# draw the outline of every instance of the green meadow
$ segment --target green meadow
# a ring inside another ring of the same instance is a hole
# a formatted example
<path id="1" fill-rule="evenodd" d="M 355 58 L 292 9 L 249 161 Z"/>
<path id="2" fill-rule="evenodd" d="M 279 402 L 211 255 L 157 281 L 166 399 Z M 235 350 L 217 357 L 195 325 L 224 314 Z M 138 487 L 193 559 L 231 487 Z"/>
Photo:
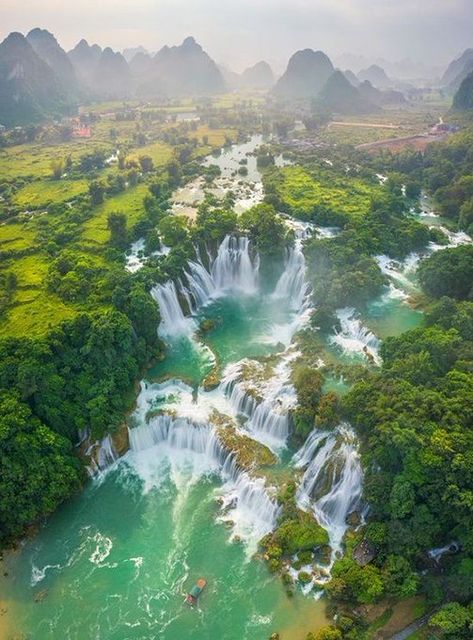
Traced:
<path id="1" fill-rule="evenodd" d="M 305 169 L 301 167 L 286 167 L 280 171 L 282 179 L 278 186 L 278 194 L 283 203 L 293 211 L 307 216 L 313 211 L 315 207 L 320 206 L 338 212 L 353 215 L 362 215 L 368 211 L 372 197 L 378 188 L 360 180 L 353 178 L 342 179 L 323 176 L 312 175 Z"/>

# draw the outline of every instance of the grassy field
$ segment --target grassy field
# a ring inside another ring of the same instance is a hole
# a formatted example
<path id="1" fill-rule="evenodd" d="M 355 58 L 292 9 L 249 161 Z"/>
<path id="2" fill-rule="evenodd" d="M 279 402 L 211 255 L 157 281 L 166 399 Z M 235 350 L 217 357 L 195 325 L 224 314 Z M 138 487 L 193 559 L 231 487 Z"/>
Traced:
<path id="1" fill-rule="evenodd" d="M 47 288 L 46 280 L 52 258 L 44 249 L 46 239 L 44 230 L 50 228 L 52 234 L 63 226 L 67 228 L 68 209 L 58 213 L 48 212 L 48 204 L 67 202 L 87 192 L 90 180 L 96 177 L 105 180 L 108 173 L 117 171 L 117 167 L 107 167 L 86 178 L 53 180 L 52 175 L 52 160 L 72 158 L 73 170 L 81 156 L 100 149 L 109 155 L 117 148 L 127 149 L 127 157 L 151 156 L 156 169 L 163 166 L 172 158 L 172 147 L 158 140 L 160 132 L 177 125 L 155 121 L 116 120 L 114 111 L 136 106 L 115 102 L 86 107 L 83 111 L 92 111 L 101 117 L 92 126 L 92 137 L 88 139 L 73 139 L 59 143 L 54 141 L 59 133 L 53 127 L 45 129 L 41 140 L 0 150 L 0 175 L 5 182 L 14 185 L 14 191 L 7 196 L 8 204 L 22 211 L 36 211 L 33 215 L 18 214 L 8 223 L 0 223 L 0 252 L 6 252 L 6 257 L 0 264 L 0 273 L 13 272 L 16 276 L 17 286 L 12 295 L 7 312 L 1 317 L 0 336 L 43 335 L 52 327 L 86 309 L 84 305 L 63 301 Z M 128 229 L 138 220 L 143 210 L 143 200 L 148 191 L 148 185 L 143 182 L 115 196 L 106 198 L 103 204 L 90 208 L 91 217 L 84 222 L 76 224 L 74 237 L 64 246 L 73 250 L 76 255 L 82 253 L 88 262 L 97 267 L 107 267 L 104 250 L 110 237 L 108 226 L 108 216 L 112 211 L 126 214 Z M 228 138 L 236 139 L 237 131 L 230 129 L 212 129 L 202 123 L 196 130 L 186 132 L 189 139 L 197 138 L 199 145 L 195 150 L 195 158 L 200 157 L 223 145 Z M 171 113 L 195 108 L 195 101 L 189 100 L 171 105 L 164 110 Z M 150 142 L 144 145 L 137 145 L 137 132 L 143 133 Z M 204 137 L 208 137 L 207 144 L 203 144 Z"/>
<path id="2" fill-rule="evenodd" d="M 188 135 L 192 138 L 196 138 L 202 144 L 204 137 L 207 136 L 209 146 L 215 148 L 221 147 L 225 142 L 227 138 L 233 141 L 236 140 L 237 132 L 233 129 L 214 129 L 210 128 L 206 125 L 202 125 Z"/>
<path id="3" fill-rule="evenodd" d="M 426 132 L 430 126 L 438 122 L 439 117 L 445 114 L 449 107 L 446 103 L 437 104 L 433 102 L 422 106 L 422 108 L 387 109 L 380 113 L 354 116 L 345 116 L 335 123 L 331 123 L 324 129 L 319 132 L 320 139 L 333 144 L 347 144 L 356 145 L 374 142 L 391 138 L 408 136 Z M 369 125 L 380 125 L 392 128 L 374 127 Z"/>
<path id="4" fill-rule="evenodd" d="M 310 175 L 306 170 L 300 167 L 287 167 L 282 169 L 283 181 L 279 188 L 279 198 L 293 210 L 306 215 L 310 214 L 317 205 L 325 207 L 337 212 L 355 215 L 363 214 L 368 211 L 372 196 L 376 191 L 376 187 L 368 185 L 362 181 L 348 178 L 344 180 L 334 179 L 328 181 L 324 179 L 318 180 Z"/>
<path id="5" fill-rule="evenodd" d="M 19 288 L 36 287 L 41 287 L 48 270 L 50 258 L 38 254 L 34 254 L 10 260 L 5 263 L 6 270 L 13 272 L 17 276 Z"/>
<path id="6" fill-rule="evenodd" d="M 127 157 L 128 160 L 134 157 L 138 158 L 145 155 L 151 157 L 155 166 L 161 166 L 167 163 L 172 158 L 172 148 L 168 145 L 160 142 L 156 142 L 151 144 L 140 147 L 132 151 Z"/>
<path id="7" fill-rule="evenodd" d="M 103 141 L 91 139 L 74 139 L 60 144 L 42 144 L 20 145 L 0 150 L 0 175 L 4 178 L 16 178 L 21 177 L 42 178 L 51 176 L 51 162 L 56 159 L 71 156 L 72 160 L 76 160 L 81 156 L 96 149 L 111 150 L 110 144 L 105 145 Z"/>
<path id="8" fill-rule="evenodd" d="M 0 225 L 0 251 L 22 251 L 34 247 L 36 234 L 30 223 L 9 224 L 5 223 Z"/>
<path id="9" fill-rule="evenodd" d="M 28 336 L 32 337 L 44 335 L 51 329 L 62 321 L 73 318 L 80 310 L 71 305 L 67 305 L 55 295 L 42 291 L 26 292 L 26 296 L 21 296 L 15 300 L 16 303 L 9 312 L 7 317 L 0 324 L 0 336 L 8 336 L 15 337 Z"/>
<path id="10" fill-rule="evenodd" d="M 110 234 L 107 225 L 108 213 L 115 212 L 125 213 L 127 217 L 127 226 L 129 227 L 136 222 L 143 208 L 143 199 L 146 194 L 148 189 L 147 185 L 142 183 L 116 196 L 109 198 L 101 205 L 96 207 L 94 216 L 84 224 L 81 240 L 87 245 L 92 246 L 104 245 L 108 240 Z"/>
<path id="11" fill-rule="evenodd" d="M 50 180 L 39 180 L 31 182 L 20 189 L 14 195 L 12 200 L 14 204 L 26 209 L 33 209 L 46 206 L 51 203 L 68 201 L 88 191 L 88 184 L 86 180 Z"/>

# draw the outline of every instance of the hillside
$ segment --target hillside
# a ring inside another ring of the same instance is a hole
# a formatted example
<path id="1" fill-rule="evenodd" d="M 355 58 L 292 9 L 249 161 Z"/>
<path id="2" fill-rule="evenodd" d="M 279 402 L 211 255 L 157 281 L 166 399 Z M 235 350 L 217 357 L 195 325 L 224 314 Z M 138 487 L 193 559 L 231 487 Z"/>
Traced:
<path id="1" fill-rule="evenodd" d="M 79 94 L 78 80 L 73 66 L 65 51 L 61 48 L 56 39 L 49 31 L 36 28 L 28 32 L 27 39 L 37 54 L 56 74 L 65 89 L 73 94 Z"/>
<path id="2" fill-rule="evenodd" d="M 462 82 L 459 88 L 454 97 L 453 104 L 454 109 L 462 111 L 469 110 L 473 109 L 473 70 Z"/>
<path id="3" fill-rule="evenodd" d="M 369 67 L 365 69 L 360 71 L 357 76 L 359 81 L 363 82 L 368 80 L 374 87 L 382 89 L 382 88 L 386 88 L 392 85 L 391 81 L 382 67 L 374 64 Z"/>
<path id="4" fill-rule="evenodd" d="M 272 70 L 269 64 L 263 60 L 246 69 L 241 73 L 240 81 L 242 87 L 252 89 L 270 89 L 274 84 L 275 78 Z"/>
<path id="5" fill-rule="evenodd" d="M 342 72 L 338 70 L 332 74 L 323 87 L 316 99 L 316 104 L 326 110 L 341 114 L 360 114 L 376 112 L 379 108 L 350 83 Z"/>
<path id="6" fill-rule="evenodd" d="M 12 126 L 39 121 L 48 116 L 55 116 L 66 111 L 70 105 L 70 100 L 67 96 L 58 76 L 37 54 L 26 38 L 21 33 L 11 33 L 0 45 L 0 123 L 6 126 Z"/>
<path id="7" fill-rule="evenodd" d="M 473 68 L 473 49 L 470 48 L 465 50 L 460 57 L 454 60 L 450 63 L 442 77 L 441 82 L 441 86 L 451 86 L 458 88 L 463 80 Z"/>
<path id="8" fill-rule="evenodd" d="M 171 96 L 209 94 L 216 93 L 224 90 L 225 85 L 223 77 L 216 64 L 197 42 L 193 37 L 187 37 L 180 46 L 169 47 L 165 46 L 155 55 L 149 68 L 138 82 L 138 90 L 141 95 L 152 96 L 158 94 L 163 94 Z"/>
<path id="9" fill-rule="evenodd" d="M 334 68 L 329 58 L 321 51 L 314 51 L 310 48 L 296 52 L 290 59 L 286 71 L 276 84 L 274 91 L 275 94 L 281 97 L 297 99 L 304 98 L 311 98 L 317 95 L 334 71 Z"/>

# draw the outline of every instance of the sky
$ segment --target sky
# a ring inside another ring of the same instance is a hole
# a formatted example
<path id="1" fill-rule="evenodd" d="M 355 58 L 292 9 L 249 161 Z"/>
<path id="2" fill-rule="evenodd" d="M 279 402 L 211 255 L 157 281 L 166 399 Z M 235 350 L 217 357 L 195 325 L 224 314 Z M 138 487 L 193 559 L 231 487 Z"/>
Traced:
<path id="1" fill-rule="evenodd" d="M 342 53 L 363 54 L 370 62 L 380 58 L 395 61 L 406 58 L 432 66 L 443 67 L 467 47 L 473 47 L 473 0 L 71 0 L 0 0 L 0 35 L 3 39 L 11 31 L 27 32 L 32 28 L 38 26 L 53 32 L 62 46 L 67 50 L 73 47 L 80 38 L 119 50 L 141 44 L 154 52 L 165 44 L 179 44 L 187 35 L 193 35 L 216 61 L 239 71 L 261 59 L 269 60 L 279 71 L 283 69 L 290 55 L 299 49 L 308 47 L 323 50 L 334 59 Z"/>

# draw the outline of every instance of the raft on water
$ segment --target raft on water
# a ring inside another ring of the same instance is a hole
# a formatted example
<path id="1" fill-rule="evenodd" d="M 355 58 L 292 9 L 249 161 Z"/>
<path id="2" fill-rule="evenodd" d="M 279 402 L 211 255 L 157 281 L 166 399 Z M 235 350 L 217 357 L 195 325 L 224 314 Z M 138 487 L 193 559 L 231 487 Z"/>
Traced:
<path id="1" fill-rule="evenodd" d="M 201 578 L 197 582 L 192 588 L 189 592 L 186 597 L 186 602 L 191 605 L 196 605 L 198 598 L 202 592 L 206 585 L 206 580 Z"/>

